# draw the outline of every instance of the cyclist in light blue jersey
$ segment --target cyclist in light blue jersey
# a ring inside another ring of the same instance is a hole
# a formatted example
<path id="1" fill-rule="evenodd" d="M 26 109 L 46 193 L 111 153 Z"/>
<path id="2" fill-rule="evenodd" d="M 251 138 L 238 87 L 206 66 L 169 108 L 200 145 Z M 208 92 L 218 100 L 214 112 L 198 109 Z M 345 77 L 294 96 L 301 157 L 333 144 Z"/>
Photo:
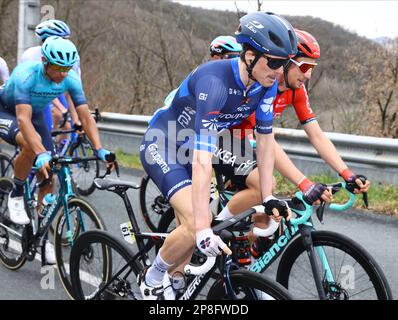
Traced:
<path id="1" fill-rule="evenodd" d="M 48 37 L 42 46 L 43 62 L 26 62 L 19 65 L 15 68 L 5 86 L 0 92 L 0 137 L 9 143 L 20 147 L 20 152 L 14 163 L 14 188 L 8 199 L 8 207 L 11 221 L 17 224 L 29 224 L 29 219 L 24 207 L 23 191 L 24 183 L 33 165 L 40 169 L 41 177 L 48 178 L 50 170 L 48 163 L 54 150 L 50 133 L 43 118 L 43 112 L 48 104 L 55 98 L 65 92 L 69 92 L 75 105 L 83 127 L 102 161 L 110 152 L 102 148 L 96 123 L 90 113 L 80 79 L 71 68 L 78 59 L 78 53 L 76 47 L 71 41 L 58 37 Z M 45 194 L 51 192 L 53 184 L 49 183 L 39 191 L 39 202 L 41 202 Z M 46 245 L 46 258 L 47 256 L 47 243 Z"/>
<path id="2" fill-rule="evenodd" d="M 65 93 L 60 95 L 49 104 L 45 111 L 45 120 L 50 130 L 57 129 L 60 123 L 63 122 L 63 119 L 68 116 L 68 112 L 70 113 L 73 123 L 80 126 L 80 123 L 76 111 L 70 98 L 67 93 Z M 35 27 L 35 35 L 40 39 L 42 44 L 50 36 L 58 36 L 67 39 L 70 37 L 71 32 L 69 26 L 61 20 L 51 19 L 42 22 Z M 41 50 L 41 46 L 35 46 L 27 49 L 21 56 L 21 62 L 32 61 L 41 61 L 42 57 Z M 78 59 L 72 68 L 81 78 L 80 63 L 80 59 Z M 70 129 L 70 124 L 66 122 L 65 129 Z M 62 139 L 62 136 L 57 138 Z"/>
<path id="3" fill-rule="evenodd" d="M 262 198 L 267 212 L 277 215 L 285 211 L 291 216 L 287 205 L 272 196 L 272 175 L 274 163 L 273 102 L 277 93 L 277 77 L 282 74 L 284 64 L 297 53 L 297 40 L 292 26 L 284 19 L 272 13 L 256 12 L 242 17 L 236 35 L 237 41 L 244 46 L 239 58 L 213 61 L 200 65 L 182 82 L 170 104 L 156 112 L 144 137 L 140 149 L 141 160 L 145 170 L 171 204 L 174 209 L 178 226 L 167 238 L 151 267 L 145 269 L 137 279 L 144 299 L 153 299 L 172 298 L 172 294 L 164 289 L 170 281 L 167 274 L 172 276 L 174 272 L 181 272 L 183 267 L 190 259 L 195 245 L 207 256 L 217 256 L 226 246 L 219 237 L 214 235 L 210 227 L 211 215 L 209 204 L 213 153 L 217 150 L 218 136 L 223 130 L 240 123 L 256 110 L 257 150 L 257 158 L 260 175 Z"/>

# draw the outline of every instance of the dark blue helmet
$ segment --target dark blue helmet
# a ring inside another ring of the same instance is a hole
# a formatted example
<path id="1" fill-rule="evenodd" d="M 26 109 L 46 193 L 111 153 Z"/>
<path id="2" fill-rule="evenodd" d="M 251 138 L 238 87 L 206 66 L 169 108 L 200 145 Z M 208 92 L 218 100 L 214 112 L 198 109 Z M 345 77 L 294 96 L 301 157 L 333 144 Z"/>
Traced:
<path id="1" fill-rule="evenodd" d="M 297 40 L 294 29 L 288 21 L 278 15 L 268 12 L 254 12 L 246 15 L 241 18 L 239 28 L 235 33 L 237 42 L 243 44 L 245 43 L 249 45 L 259 52 L 275 56 L 288 58 L 289 57 L 294 57 L 297 53 Z"/>

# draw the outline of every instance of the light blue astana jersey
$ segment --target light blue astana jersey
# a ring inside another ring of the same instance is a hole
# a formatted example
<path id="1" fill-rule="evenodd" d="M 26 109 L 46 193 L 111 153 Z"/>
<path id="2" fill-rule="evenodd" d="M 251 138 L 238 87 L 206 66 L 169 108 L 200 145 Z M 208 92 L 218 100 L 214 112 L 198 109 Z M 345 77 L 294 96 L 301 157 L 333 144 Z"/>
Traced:
<path id="1" fill-rule="evenodd" d="M 80 78 L 75 71 L 70 70 L 67 77 L 60 83 L 55 83 L 44 76 L 44 66 L 42 62 L 27 61 L 17 66 L 12 73 L 6 85 L 0 92 L 0 97 L 7 109 L 15 112 L 15 106 L 19 104 L 28 104 L 32 106 L 33 113 L 42 112 L 48 104 L 57 97 L 67 91 L 69 92 L 76 107 L 87 103 Z"/>

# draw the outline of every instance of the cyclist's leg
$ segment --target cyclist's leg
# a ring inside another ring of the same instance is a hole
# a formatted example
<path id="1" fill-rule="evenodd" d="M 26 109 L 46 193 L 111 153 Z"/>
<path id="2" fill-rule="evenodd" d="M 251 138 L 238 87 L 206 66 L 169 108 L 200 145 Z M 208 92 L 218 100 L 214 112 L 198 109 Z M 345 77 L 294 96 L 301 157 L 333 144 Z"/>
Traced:
<path id="1" fill-rule="evenodd" d="M 193 213 L 192 206 L 192 200 L 191 173 L 189 165 L 182 165 L 178 163 L 175 156 L 166 153 L 167 147 L 167 143 L 161 144 L 146 141 L 146 137 L 144 135 L 144 142 L 141 146 L 140 151 L 141 161 L 145 170 L 161 191 L 167 200 L 169 200 L 175 210 L 175 214 L 180 224 L 167 238 L 159 252 L 154 262 L 143 277 L 146 285 L 156 288 L 162 285 L 165 274 L 168 270 L 169 273 L 184 262 L 190 259 L 195 245 L 195 234 Z"/>
<path id="2" fill-rule="evenodd" d="M 32 114 L 32 123 L 36 131 L 41 138 L 42 143 L 46 150 L 50 152 L 52 156 L 55 154 L 52 140 L 49 128 L 45 120 L 44 113 L 40 113 Z M 44 237 L 45 243 L 44 248 L 45 262 L 48 264 L 54 264 L 56 263 L 54 247 L 48 240 L 48 232 Z M 38 203 L 41 204 L 44 197 L 47 193 L 53 193 L 53 182 L 55 177 L 52 177 L 52 180 L 39 188 L 38 197 Z M 38 173 L 38 182 L 42 181 L 45 177 L 40 173 Z M 39 221 L 41 221 L 42 217 L 39 217 Z"/>
<path id="3" fill-rule="evenodd" d="M 54 147 L 49 129 L 45 118 L 44 113 L 37 113 L 32 116 L 32 123 L 36 131 L 41 138 L 42 143 L 46 150 L 50 152 L 53 157 L 54 153 Z M 41 203 L 44 196 L 48 193 L 52 193 L 53 189 L 53 185 L 52 180 L 50 184 L 49 182 L 39 189 L 38 198 L 38 202 Z M 38 182 L 42 181 L 44 177 L 38 172 Z"/>
<path id="4" fill-rule="evenodd" d="M 219 148 L 214 155 L 214 168 L 217 173 L 220 173 L 232 182 L 240 191 L 235 194 L 228 203 L 228 204 L 220 214 L 218 218 L 223 219 L 227 218 L 244 211 L 252 206 L 260 204 L 262 203 L 258 171 L 256 165 L 256 158 L 255 153 L 249 142 L 235 138 L 231 136 L 232 143 L 229 145 L 225 144 L 226 139 L 222 140 L 219 140 Z"/>
<path id="5" fill-rule="evenodd" d="M 31 169 L 33 162 L 35 156 L 32 150 L 26 142 L 21 133 L 18 126 L 18 122 L 14 114 L 0 109 L 0 116 L 1 122 L 0 137 L 8 143 L 15 146 L 19 146 L 20 151 L 14 162 L 14 177 L 22 181 L 25 181 Z"/>
<path id="6" fill-rule="evenodd" d="M 25 209 L 23 194 L 24 196 L 24 184 L 32 165 L 35 155 L 24 139 L 18 127 L 18 122 L 14 113 L 8 112 L 1 108 L 0 109 L 0 137 L 8 143 L 15 146 L 19 145 L 20 151 L 14 163 L 14 174 L 13 183 L 14 181 L 13 189 L 8 198 L 7 205 L 9 212 L 10 220 L 16 224 L 23 225 L 29 224 L 30 220 Z"/>

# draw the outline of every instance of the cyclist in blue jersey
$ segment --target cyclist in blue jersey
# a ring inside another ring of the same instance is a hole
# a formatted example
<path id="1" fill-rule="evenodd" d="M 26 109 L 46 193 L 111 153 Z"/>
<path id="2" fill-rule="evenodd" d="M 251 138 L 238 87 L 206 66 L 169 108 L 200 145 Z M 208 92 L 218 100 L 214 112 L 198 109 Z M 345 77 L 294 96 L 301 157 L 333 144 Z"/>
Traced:
<path id="1" fill-rule="evenodd" d="M 283 71 L 283 65 L 297 52 L 297 40 L 292 26 L 284 19 L 272 13 L 256 12 L 242 17 L 235 39 L 244 46 L 239 58 L 207 62 L 197 67 L 180 85 L 170 105 L 157 111 L 151 121 L 140 148 L 141 160 L 145 170 L 168 200 L 174 209 L 178 226 L 167 238 L 152 265 L 140 274 L 138 281 L 144 299 L 159 299 L 173 297 L 173 291 L 165 290 L 170 284 L 169 276 L 181 271 L 183 266 L 189 261 L 195 245 L 207 256 L 217 256 L 226 246 L 219 237 L 214 235 L 210 227 L 211 219 L 209 204 L 213 152 L 217 149 L 217 137 L 223 130 L 239 123 L 256 110 L 257 148 L 257 157 L 259 166 L 262 196 L 266 211 L 279 217 L 279 213 L 287 213 L 290 219 L 290 211 L 286 203 L 272 196 L 272 175 L 274 163 L 273 110 L 272 105 L 277 92 L 277 78 Z M 184 280 L 178 277 L 179 284 Z"/>
<path id="2" fill-rule="evenodd" d="M 17 224 L 26 224 L 30 222 L 24 207 L 23 189 L 25 180 L 31 169 L 33 164 L 40 169 L 41 176 L 48 179 L 50 170 L 48 163 L 54 150 L 50 133 L 43 118 L 43 112 L 47 105 L 56 97 L 65 92 L 69 92 L 77 109 L 78 115 L 87 134 L 97 151 L 98 156 L 103 160 L 110 152 L 102 148 L 96 123 L 90 113 L 80 79 L 75 72 L 71 69 L 78 58 L 78 53 L 76 47 L 71 41 L 58 37 L 48 37 L 42 46 L 43 62 L 26 62 L 19 65 L 15 68 L 5 86 L 0 92 L 0 137 L 9 143 L 20 147 L 20 152 L 14 162 L 14 188 L 8 199 L 8 207 L 11 221 Z M 39 203 L 47 192 L 51 192 L 53 184 L 49 183 L 39 191 Z"/>
<path id="3" fill-rule="evenodd" d="M 70 100 L 68 94 L 64 93 L 59 96 L 51 102 L 45 110 L 45 120 L 50 130 L 56 129 L 63 120 L 70 113 L 73 123 L 80 126 L 80 122 L 73 104 Z M 67 39 L 70 37 L 71 32 L 69 26 L 61 20 L 51 19 L 42 22 L 35 27 L 35 35 L 40 39 L 42 44 L 50 36 L 58 36 Z M 32 61 L 41 61 L 42 57 L 41 50 L 41 45 L 28 48 L 21 56 L 21 62 Z M 74 65 L 72 69 L 80 76 L 80 59 Z M 70 124 L 66 122 L 65 129 L 70 129 Z M 62 140 L 62 137 L 58 138 Z"/>

